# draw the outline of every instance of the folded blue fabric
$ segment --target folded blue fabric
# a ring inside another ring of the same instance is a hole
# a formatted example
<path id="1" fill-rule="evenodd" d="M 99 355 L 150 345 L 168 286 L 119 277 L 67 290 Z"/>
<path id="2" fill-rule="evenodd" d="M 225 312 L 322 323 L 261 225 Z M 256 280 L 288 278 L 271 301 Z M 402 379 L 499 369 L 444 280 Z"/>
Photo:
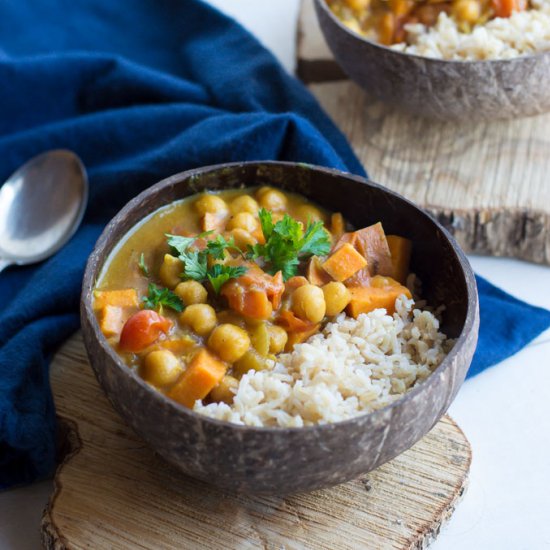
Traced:
<path id="1" fill-rule="evenodd" d="M 304 87 L 284 72 L 272 55 L 238 24 L 197 0 L 134 0 L 130 5 L 110 0 L 25 0 L 5 0 L 0 21 L 0 173 L 0 182 L 30 157 L 52 148 L 68 148 L 79 154 L 88 168 L 90 180 L 90 204 L 80 231 L 55 257 L 37 266 L 9 269 L 0 275 L 0 298 L 3 305 L 0 315 L 0 489 L 50 475 L 55 463 L 55 414 L 48 381 L 48 361 L 56 347 L 78 327 L 78 301 L 84 264 L 104 224 L 132 197 L 155 182 L 171 174 L 193 167 L 231 161 L 274 159 L 306 162 L 329 166 L 359 174 L 365 173 L 345 140 Z M 481 341 L 472 372 L 476 372 L 515 352 L 550 324 L 550 313 L 522 304 L 480 280 L 482 312 Z"/>

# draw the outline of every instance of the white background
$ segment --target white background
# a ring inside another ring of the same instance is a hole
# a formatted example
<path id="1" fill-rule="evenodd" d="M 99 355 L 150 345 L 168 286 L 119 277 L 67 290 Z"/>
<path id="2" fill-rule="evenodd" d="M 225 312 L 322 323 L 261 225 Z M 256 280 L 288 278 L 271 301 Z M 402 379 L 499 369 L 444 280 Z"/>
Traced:
<path id="1" fill-rule="evenodd" d="M 536 550 L 550 547 L 550 330 L 520 353 L 497 366 L 466 382 L 449 411 L 464 431 L 473 446 L 473 459 L 469 489 L 454 515 L 432 547 L 436 550 L 492 549 L 505 550 Z M 296 21 L 299 0 L 209 0 L 214 4 L 240 21 L 277 55 L 288 70 L 293 70 Z M 0 548 L 19 550 L 39 548 L 40 516 L 51 489 L 51 482 L 42 482 L 29 487 L 0 494 Z M 550 268 L 532 265 L 512 260 L 487 258 L 471 258 L 474 270 L 507 291 L 531 303 L 550 308 Z"/>

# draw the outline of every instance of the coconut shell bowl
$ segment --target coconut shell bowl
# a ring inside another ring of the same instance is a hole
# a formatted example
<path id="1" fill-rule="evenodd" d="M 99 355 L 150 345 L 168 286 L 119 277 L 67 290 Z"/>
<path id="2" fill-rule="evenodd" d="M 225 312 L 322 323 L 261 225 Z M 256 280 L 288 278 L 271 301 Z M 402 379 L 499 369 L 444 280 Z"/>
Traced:
<path id="1" fill-rule="evenodd" d="M 324 36 L 337 62 L 349 78 L 375 97 L 400 109 L 416 115 L 443 120 L 453 120 L 506 119 L 543 113 L 550 110 L 550 51 L 508 59 L 469 61 L 441 60 L 400 52 L 367 39 L 349 29 L 334 15 L 324 0 L 314 0 L 317 16 Z"/>
<path id="2" fill-rule="evenodd" d="M 89 259 L 84 276 L 81 309 L 82 330 L 90 363 L 100 384 L 116 410 L 144 441 L 168 462 L 186 474 L 228 490 L 261 494 L 285 494 L 318 489 L 341 483 L 374 469 L 412 446 L 436 424 L 452 402 L 464 379 L 475 349 L 479 321 L 477 292 L 473 273 L 466 258 L 450 235 L 431 217 L 406 199 L 365 179 L 329 169 L 295 163 L 252 162 L 206 167 L 174 175 L 154 185 L 127 204 L 106 227 Z M 430 304 L 446 306 L 441 329 L 457 341 L 452 350 L 432 375 L 389 406 L 372 413 L 335 423 L 299 428 L 260 428 L 237 425 L 208 418 L 182 406 L 152 388 L 124 364 L 101 333 L 92 306 L 94 286 L 111 251 L 135 224 L 162 206 L 202 191 L 268 185 L 298 192 L 329 210 L 342 212 L 345 218 L 357 228 L 382 221 L 386 232 L 402 235 L 414 241 L 411 269 L 423 281 L 423 296 Z"/>

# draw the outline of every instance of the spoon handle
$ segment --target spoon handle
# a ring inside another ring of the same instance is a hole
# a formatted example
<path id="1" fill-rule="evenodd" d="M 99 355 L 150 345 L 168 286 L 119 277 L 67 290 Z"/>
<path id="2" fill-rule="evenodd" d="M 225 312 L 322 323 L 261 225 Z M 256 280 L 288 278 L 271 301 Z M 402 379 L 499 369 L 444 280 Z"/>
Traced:
<path id="1" fill-rule="evenodd" d="M 12 264 L 12 261 L 7 259 L 0 258 L 0 272 L 1 272 L 7 267 Z"/>

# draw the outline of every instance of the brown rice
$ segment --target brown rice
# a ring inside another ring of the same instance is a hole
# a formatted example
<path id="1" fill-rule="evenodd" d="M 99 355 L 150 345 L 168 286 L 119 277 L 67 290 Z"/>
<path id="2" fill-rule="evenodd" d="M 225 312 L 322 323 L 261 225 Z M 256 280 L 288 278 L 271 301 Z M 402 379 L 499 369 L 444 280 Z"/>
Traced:
<path id="1" fill-rule="evenodd" d="M 307 342 L 296 346 L 292 353 L 283 354 L 265 371 L 250 371 L 241 378 L 232 406 L 222 403 L 204 404 L 198 400 L 193 410 L 216 419 L 253 426 L 299 427 L 343 420 L 379 409 L 391 403 L 427 377 L 441 362 L 452 345 L 452 341 L 439 331 L 439 321 L 432 312 L 413 308 L 414 302 L 402 296 L 396 302 L 396 313 L 390 317 L 383 308 L 359 316 L 356 320 L 342 314 Z"/>

